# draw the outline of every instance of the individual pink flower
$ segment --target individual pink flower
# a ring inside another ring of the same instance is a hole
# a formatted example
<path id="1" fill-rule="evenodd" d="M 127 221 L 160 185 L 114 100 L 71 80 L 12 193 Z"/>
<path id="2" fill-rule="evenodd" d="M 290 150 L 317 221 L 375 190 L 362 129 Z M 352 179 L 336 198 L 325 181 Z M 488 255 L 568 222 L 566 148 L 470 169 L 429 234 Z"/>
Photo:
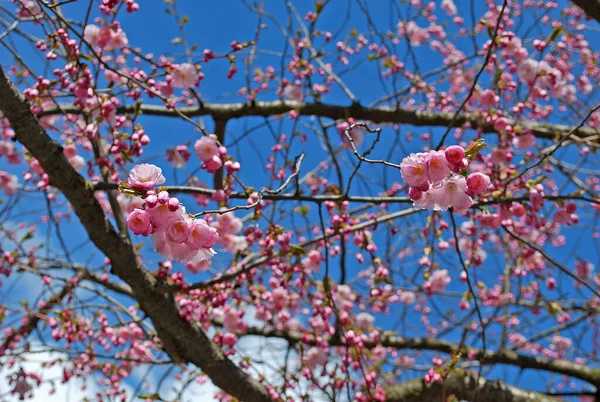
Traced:
<path id="1" fill-rule="evenodd" d="M 447 210 L 450 206 L 457 210 L 463 210 L 468 208 L 474 203 L 470 196 L 466 194 L 467 184 L 466 179 L 461 176 L 453 176 L 442 181 L 439 187 L 432 188 L 431 192 L 436 205 L 442 210 Z"/>
<path id="2" fill-rule="evenodd" d="M 442 0 L 441 5 L 441 7 L 448 15 L 453 16 L 457 14 L 457 8 L 453 0 Z"/>
<path id="3" fill-rule="evenodd" d="M 415 154 L 413 153 L 404 158 L 400 166 L 403 179 L 408 185 L 420 188 L 428 186 L 427 163 L 427 159 L 426 158 L 427 154 L 421 153 Z"/>
<path id="4" fill-rule="evenodd" d="M 193 250 L 190 246 L 185 243 L 174 242 L 170 240 L 165 229 L 163 228 L 156 231 L 152 234 L 152 242 L 156 252 L 158 253 L 168 260 L 174 260 L 186 263 L 192 259 L 196 254 L 196 250 Z"/>
<path id="5" fill-rule="evenodd" d="M 527 59 L 519 63 L 517 70 L 517 75 L 521 81 L 528 84 L 532 84 L 535 80 L 537 76 L 540 69 L 539 62 L 535 60 L 531 59 Z"/>
<path id="6" fill-rule="evenodd" d="M 402 291 L 400 295 L 400 299 L 403 304 L 406 305 L 410 305 L 414 303 L 416 299 L 416 296 L 414 292 L 410 291 Z"/>
<path id="7" fill-rule="evenodd" d="M 364 330 L 368 330 L 373 324 L 375 319 L 373 315 L 370 314 L 365 312 L 360 312 L 362 313 L 357 314 L 355 318 L 355 320 L 357 327 L 362 329 Z"/>
<path id="8" fill-rule="evenodd" d="M 128 182 L 129 185 L 137 189 L 146 190 L 152 189 L 155 185 L 159 185 L 165 182 L 166 180 L 162 173 L 162 169 L 152 164 L 141 164 L 133 167 L 129 173 Z"/>
<path id="9" fill-rule="evenodd" d="M 430 151 L 427 158 L 427 174 L 430 182 L 434 183 L 439 181 L 447 177 L 450 173 L 450 169 L 444 151 Z"/>
<path id="10" fill-rule="evenodd" d="M 175 87 L 184 89 L 193 87 L 198 79 L 198 76 L 195 65 L 188 63 L 182 63 L 184 64 L 174 65 L 171 73 L 172 83 Z"/>
<path id="11" fill-rule="evenodd" d="M 431 210 L 440 210 L 440 208 L 436 203 L 433 197 L 433 195 L 431 191 L 427 191 L 422 193 L 421 197 L 417 200 L 413 200 L 413 205 L 417 208 Z"/>
<path id="12" fill-rule="evenodd" d="M 84 29 L 84 40 L 93 48 L 101 47 L 100 46 L 100 31 L 101 31 L 100 27 L 99 27 L 95 25 L 91 24 L 86 26 Z"/>
<path id="13" fill-rule="evenodd" d="M 75 155 L 75 156 L 68 158 L 68 161 L 75 170 L 79 170 L 87 165 L 85 161 L 84 158 L 79 155 Z"/>
<path id="14" fill-rule="evenodd" d="M 219 157 L 219 148 L 217 144 L 216 139 L 212 136 L 203 136 L 195 142 L 194 147 L 197 156 L 204 162 L 209 161 L 215 156 Z"/>
<path id="15" fill-rule="evenodd" d="M 205 251 L 201 250 L 191 259 L 185 264 L 185 268 L 192 273 L 196 273 L 206 271 L 210 268 L 211 264 L 212 257 L 212 253 L 208 250 Z"/>
<path id="16" fill-rule="evenodd" d="M 514 138 L 513 138 L 512 142 L 514 147 L 518 149 L 526 149 L 535 146 L 536 142 L 536 137 L 532 134 L 530 132 L 526 133 L 522 133 Z"/>
<path id="17" fill-rule="evenodd" d="M 437 270 L 433 272 L 427 281 L 424 285 L 426 289 L 432 293 L 438 293 L 444 291 L 447 286 L 451 281 L 448 270 Z"/>
<path id="18" fill-rule="evenodd" d="M 166 236 L 169 241 L 173 243 L 184 243 L 188 239 L 189 229 L 189 222 L 183 219 L 179 219 L 172 222 L 167 226 L 165 230 Z"/>
<path id="19" fill-rule="evenodd" d="M 562 208 L 556 211 L 553 218 L 554 222 L 561 224 L 570 224 L 571 222 L 571 214 L 566 211 L 566 209 Z"/>
<path id="20" fill-rule="evenodd" d="M 493 91 L 488 89 L 481 94 L 480 99 L 479 99 L 482 106 L 486 108 L 490 108 L 495 107 L 498 103 L 500 99 L 498 95 Z"/>
<path id="21" fill-rule="evenodd" d="M 191 221 L 189 229 L 189 235 L 187 239 L 188 244 L 192 247 L 198 249 L 206 247 L 210 240 L 212 235 L 211 228 L 204 219 L 196 219 Z M 216 242 L 211 245 L 207 248 L 213 247 Z M 217 237 L 218 240 L 218 234 Z"/>
<path id="22" fill-rule="evenodd" d="M 491 182 L 490 177 L 480 172 L 476 172 L 469 175 L 466 182 L 467 182 L 468 189 L 467 192 L 471 195 L 477 195 L 482 193 L 486 191 Z"/>
<path id="23" fill-rule="evenodd" d="M 311 347 L 305 354 L 303 359 L 306 367 L 312 370 L 318 366 L 322 366 L 326 364 L 328 359 L 326 354 L 320 349 L 316 347 Z"/>
<path id="24" fill-rule="evenodd" d="M 151 233 L 152 229 L 151 220 L 150 216 L 148 212 L 142 209 L 136 208 L 129 215 L 127 219 L 127 226 L 134 234 L 139 235 L 147 236 Z"/>
<path id="25" fill-rule="evenodd" d="M 208 173 L 214 173 L 223 166 L 223 165 L 222 161 L 220 157 L 215 155 L 216 156 L 212 156 L 209 160 L 203 162 L 202 167 L 202 168 L 206 169 Z"/>
<path id="26" fill-rule="evenodd" d="M 320 252 L 317 250 L 312 250 L 308 253 L 307 257 L 303 258 L 301 262 L 303 267 L 305 271 L 311 272 L 311 271 L 315 272 L 319 270 L 323 259 Z"/>
<path id="27" fill-rule="evenodd" d="M 293 101 L 302 102 L 304 98 L 304 95 L 300 86 L 289 84 L 284 88 L 283 92 L 286 98 Z"/>

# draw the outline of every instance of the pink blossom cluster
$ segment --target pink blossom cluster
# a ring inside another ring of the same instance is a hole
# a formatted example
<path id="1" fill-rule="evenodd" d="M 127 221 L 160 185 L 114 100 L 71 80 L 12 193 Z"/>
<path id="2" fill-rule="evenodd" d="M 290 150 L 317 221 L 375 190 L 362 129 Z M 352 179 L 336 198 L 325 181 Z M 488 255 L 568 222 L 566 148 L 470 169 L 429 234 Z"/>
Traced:
<path id="1" fill-rule="evenodd" d="M 235 216 L 233 212 L 227 212 L 217 216 L 216 221 L 210 223 L 211 227 L 218 231 L 220 235 L 219 240 L 219 244 L 223 246 L 227 252 L 235 254 L 244 250 L 249 246 L 245 236 L 237 235 L 243 230 L 243 224 L 241 220 Z"/>
<path id="2" fill-rule="evenodd" d="M 128 45 L 128 40 L 126 34 L 121 28 L 119 24 L 115 22 L 115 23 L 109 25 L 105 25 L 101 27 L 91 24 L 86 26 L 84 30 L 84 39 L 93 49 L 103 49 L 107 48 L 118 49 L 122 49 Z"/>
<path id="3" fill-rule="evenodd" d="M 424 153 L 411 154 L 403 160 L 400 166 L 403 179 L 410 186 L 409 195 L 416 207 L 431 210 L 446 210 L 451 207 L 457 210 L 465 210 L 473 204 L 472 196 L 480 194 L 486 191 L 491 181 L 487 175 L 476 171 L 465 178 L 460 172 L 468 167 L 468 161 L 465 157 L 465 149 L 457 144 L 449 147 L 444 151 L 431 151 Z"/>
<path id="4" fill-rule="evenodd" d="M 239 163 L 228 160 L 224 162 L 223 161 L 227 154 L 227 148 L 218 144 L 215 136 L 211 135 L 206 135 L 197 140 L 194 145 L 194 149 L 196 154 L 203 163 L 202 163 L 201 167 L 212 174 L 222 167 L 225 167 L 229 173 L 239 171 L 241 167 Z"/>
<path id="5" fill-rule="evenodd" d="M 156 251 L 167 259 L 186 263 L 190 262 L 199 263 L 205 260 L 210 261 L 214 252 L 212 248 L 220 238 L 216 228 L 210 227 L 204 219 L 196 219 L 188 214 L 177 198 L 172 197 L 165 191 L 154 192 L 153 186 L 166 182 L 161 169 L 154 165 L 147 164 L 135 165 L 129 174 L 128 183 L 132 188 L 145 194 L 145 208 L 134 208 L 127 218 L 127 226 L 134 234 L 146 236 L 152 235 L 152 242 Z"/>

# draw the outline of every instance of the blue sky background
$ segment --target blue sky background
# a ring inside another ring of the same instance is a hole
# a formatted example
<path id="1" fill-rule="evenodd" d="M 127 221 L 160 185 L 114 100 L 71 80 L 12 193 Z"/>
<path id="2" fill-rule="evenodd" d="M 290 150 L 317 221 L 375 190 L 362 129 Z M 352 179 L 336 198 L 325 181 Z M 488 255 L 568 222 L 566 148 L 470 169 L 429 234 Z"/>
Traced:
<path id="1" fill-rule="evenodd" d="M 188 41 L 199 46 L 193 61 L 202 59 L 201 51 L 208 47 L 218 54 L 229 51 L 229 43 L 234 40 L 242 41 L 254 40 L 257 18 L 239 0 L 205 1 L 180 0 L 176 3 L 180 14 L 190 16 L 190 22 L 184 26 Z M 140 11 L 132 15 L 120 14 L 118 19 L 125 29 L 131 46 L 141 48 L 144 53 L 165 54 L 180 62 L 185 62 L 182 45 L 172 46 L 171 39 L 181 36 L 174 20 L 163 12 L 166 7 L 162 2 L 142 2 Z M 289 134 L 295 124 L 286 118 L 281 121 L 272 121 L 272 133 L 267 126 L 259 129 L 229 149 L 242 164 L 241 179 L 247 185 L 276 188 L 280 183 L 270 180 L 264 173 L 265 159 L 273 143 L 272 134 Z M 201 135 L 188 124 L 175 119 L 144 117 L 142 121 L 152 141 L 142 157 L 164 168 L 168 184 L 183 184 L 184 172 L 174 173 L 163 157 L 166 148 L 185 143 L 192 144 Z M 204 101 L 218 103 L 244 101 L 236 92 L 244 83 L 243 53 L 237 61 L 239 72 L 233 80 L 226 80 L 227 60 L 216 60 L 203 65 L 204 79 L 198 90 Z M 337 40 L 344 40 L 352 27 L 372 40 L 368 33 L 372 30 L 355 2 L 335 1 L 325 9 L 317 28 L 343 33 L 326 48 L 332 50 Z M 435 144 L 445 129 L 403 126 L 399 128 L 402 146 L 389 155 L 395 135 L 393 129 L 385 128 L 380 142 L 372 155 L 398 164 L 407 153 L 422 151 L 423 144 L 419 139 L 420 133 L 431 132 Z M 588 226 L 562 230 L 569 242 L 561 250 L 548 245 L 548 251 L 567 266 L 574 269 L 574 255 L 600 264 L 598 241 L 593 239 Z M 364 62 L 357 68 L 340 76 L 363 105 L 367 105 L 384 95 L 373 63 Z M 419 313 L 397 304 L 390 316 L 378 316 L 376 324 L 385 328 L 400 328 L 403 335 L 424 335 Z M 387 186 L 396 181 L 401 182 L 400 172 L 378 166 L 364 166 L 360 169 L 365 178 L 355 182 L 352 193 L 373 196 L 384 190 L 381 186 L 367 183 L 366 177 L 387 178 Z M 74 247 L 73 258 L 81 263 L 91 259 L 94 266 L 102 265 L 103 256 L 90 252 L 90 247 L 80 248 L 76 247 L 86 235 L 75 219 L 61 228 L 69 245 Z M 318 140 L 301 124 L 296 128 L 310 136 L 306 144 L 295 141 L 291 156 L 306 152 L 302 173 L 309 171 L 322 162 L 325 155 Z M 489 375 L 510 381 L 518 377 L 521 385 L 537 389 L 545 389 L 546 375 L 497 366 Z M 388 2 L 376 0 L 367 2 L 375 25 L 382 31 L 395 31 L 399 18 Z M 44 235 L 57 248 L 54 234 L 38 221 L 45 207 L 40 195 L 33 195 L 16 210 L 28 215 L 26 219 L 40 225 L 39 236 Z M 402 236 L 391 240 L 398 251 L 407 245 L 429 213 L 425 212 L 393 224 L 400 229 Z M 259 49 L 280 52 L 285 48 L 285 41 L 275 24 L 266 18 L 267 28 L 260 34 Z M 233 144 L 251 128 L 264 122 L 261 117 L 228 121 L 225 144 Z M 419 270 L 417 264 L 423 244 L 418 241 L 412 245 L 416 251 L 401 267 L 396 257 L 391 255 L 395 279 L 402 274 L 410 276 Z M 452 249 L 440 254 L 453 279 L 447 290 L 454 292 L 465 292 L 466 286 L 458 280 L 460 269 Z M 427 72 L 441 66 L 441 58 L 425 46 L 414 48 L 420 71 Z M 495 258 L 502 264 L 502 255 L 490 254 L 487 263 L 477 271 L 478 278 L 490 286 L 498 275 Z M 570 279 L 558 274 L 562 295 L 546 292 L 549 298 L 581 298 L 590 294 L 573 287 Z M 37 52 L 15 37 L 20 53 L 39 72 L 47 65 Z M 266 1 L 266 9 L 285 25 L 288 17 L 284 2 Z M 592 348 L 592 331 L 581 332 L 582 327 L 562 333 L 575 339 L 581 333 L 580 348 L 587 351 Z M 281 57 L 259 53 L 253 67 L 265 67 L 272 64 L 280 74 Z M 86 2 L 64 5 L 65 15 L 76 20 L 85 14 Z M 350 101 L 344 93 L 334 85 L 331 93 L 324 97 L 324 102 L 348 105 Z M 352 278 L 368 265 L 357 265 L 353 257 L 355 249 L 350 245 L 347 258 L 348 277 Z M 467 55 L 473 54 L 473 44 L 470 38 L 458 37 L 451 40 Z M 155 269 L 158 256 L 152 252 L 150 242 L 145 241 L 145 260 L 149 269 Z M 573 149 L 557 152 L 557 158 L 575 164 L 581 159 Z M 531 40 L 545 38 L 550 31 L 545 27 L 542 31 L 531 29 L 525 44 L 531 52 Z M 469 1 L 456 0 L 460 15 L 464 17 L 466 26 L 470 28 Z M 10 294 L 17 297 L 33 285 L 24 276 Z M 499 326 L 495 325 L 487 331 L 488 346 L 494 350 L 498 346 L 490 341 L 499 338 Z M 414 70 L 414 65 L 401 44 L 394 49 L 410 70 Z M 301 16 L 314 8 L 311 1 L 293 1 Z M 458 298 L 436 297 L 436 306 L 458 305 Z M 376 230 L 375 239 L 381 251 L 388 237 L 384 230 Z M 227 255 L 220 255 L 215 260 L 214 271 L 220 271 L 226 267 Z M 580 211 L 581 222 L 597 224 L 597 216 L 591 216 L 589 212 Z M 538 16 L 526 16 L 519 32 L 523 34 Z M 190 212 L 200 212 L 193 199 L 181 197 Z M 5 68 L 12 56 L 0 46 L 0 60 Z M 537 324 L 536 331 L 540 332 L 556 324 L 552 319 Z M 444 339 L 459 341 L 462 328 L 445 335 Z M 259 96 L 258 100 L 275 100 L 277 96 L 274 90 Z M 7 166 L 3 159 L 0 168 L 17 173 L 22 172 L 22 167 Z M 485 88 L 490 87 L 492 78 L 484 74 L 478 84 Z M 403 16 L 416 14 L 408 5 L 402 3 L 400 10 Z M 356 163 L 350 152 L 344 150 L 339 156 L 349 163 Z M 337 259 L 331 259 L 332 278 L 338 280 Z M 193 154 L 187 171 L 195 170 L 200 163 Z M 318 226 L 318 216 L 312 204 L 309 220 Z M 482 2 L 475 2 L 475 15 L 479 18 L 484 10 Z M 340 145 L 338 132 L 333 128 L 329 133 L 335 145 Z M 535 318 L 525 312 L 520 318 L 525 331 L 528 320 Z M 190 281 L 204 280 L 207 274 L 188 275 Z M 404 142 L 404 134 L 410 130 L 414 133 L 412 143 Z M 488 38 L 486 31 L 475 38 L 479 46 Z M 197 178 L 211 184 L 213 179 L 201 172 Z M 599 34 L 588 32 L 588 40 L 592 43 Z M 593 103 L 598 99 L 595 89 L 588 97 Z M 208 130 L 212 130 L 212 122 L 208 117 L 204 122 Z M 470 339 L 469 346 L 481 346 L 480 341 Z M 396 86 L 401 89 L 409 83 L 402 79 Z M 407 206 L 389 206 L 390 213 Z M 486 141 L 493 145 L 496 136 L 486 136 Z M 279 221 L 284 225 L 291 223 L 290 218 L 283 218 Z M 351 171 L 347 167 L 343 173 L 346 181 Z M 338 72 L 346 69 L 336 64 L 334 70 Z M 546 210 L 551 217 L 552 207 L 547 203 Z M 572 123 L 552 118 L 553 123 Z M 484 315 L 492 314 L 493 310 L 484 308 Z M 351 4 L 350 14 L 346 14 L 346 4 Z M 29 24 L 28 31 L 35 32 L 37 28 Z M 335 182 L 335 175 L 330 171 L 330 182 Z M 451 233 L 445 233 L 443 239 L 450 240 Z M 427 25 L 421 17 L 418 21 L 420 26 Z M 448 213 L 443 213 L 442 218 L 449 221 Z M 313 124 L 307 117 L 301 122 Z M 92 17 L 100 16 L 95 8 Z M 369 144 L 372 137 L 367 136 L 365 143 Z M 293 21 L 294 31 L 300 27 Z M 142 237 L 135 237 L 134 241 L 143 241 Z M 446 144 L 454 143 L 450 136 Z M 574 190 L 569 186 L 563 193 Z M 284 77 L 290 79 L 290 74 L 285 72 Z M 560 6 L 553 14 L 560 14 Z M 258 224 L 266 227 L 264 220 Z"/>

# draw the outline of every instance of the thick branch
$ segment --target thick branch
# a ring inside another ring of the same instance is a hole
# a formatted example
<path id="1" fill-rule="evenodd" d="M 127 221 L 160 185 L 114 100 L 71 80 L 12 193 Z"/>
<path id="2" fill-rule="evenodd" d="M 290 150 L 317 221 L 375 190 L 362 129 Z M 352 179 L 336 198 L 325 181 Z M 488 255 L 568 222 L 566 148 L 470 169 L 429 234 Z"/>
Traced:
<path id="1" fill-rule="evenodd" d="M 268 102 L 222 104 L 204 104 L 200 106 L 178 108 L 174 110 L 158 105 L 141 105 L 139 109 L 134 106 L 121 106 L 116 110 L 122 114 L 129 113 L 133 114 L 137 110 L 143 114 L 170 117 L 181 117 L 181 113 L 189 117 L 210 115 L 217 121 L 250 116 L 257 116 L 268 117 L 282 114 L 295 110 L 301 115 L 325 117 L 337 120 L 351 117 L 376 123 L 388 123 L 409 124 L 415 126 L 463 127 L 467 122 L 474 128 L 480 128 L 487 133 L 497 132 L 492 124 L 484 124 L 482 116 L 463 114 L 453 119 L 453 113 L 433 113 L 400 109 L 382 108 L 368 108 L 358 104 L 347 106 L 318 103 L 301 103 L 290 101 L 272 101 Z M 528 122 L 519 122 L 519 126 L 530 129 L 537 138 L 554 139 L 571 131 L 572 127 L 565 125 Z M 583 126 L 573 135 L 594 144 L 600 144 L 600 134 L 597 130 Z M 69 104 L 61 104 L 59 107 L 42 111 L 41 116 L 69 113 L 76 114 L 81 113 L 81 109 Z"/>
<path id="2" fill-rule="evenodd" d="M 594 19 L 600 23 L 600 0 L 572 0 L 572 2 L 582 9 L 588 16 Z"/>
<path id="3" fill-rule="evenodd" d="M 463 356 L 467 356 L 470 350 L 475 352 L 475 359 L 484 364 L 503 364 L 510 365 L 524 369 L 535 369 L 562 374 L 586 381 L 598 388 L 600 384 L 600 369 L 563 360 L 523 355 L 506 349 L 495 351 L 488 350 L 484 352 L 480 349 L 470 348 L 453 343 L 433 338 L 408 338 L 389 336 L 380 338 L 379 345 L 396 349 L 406 349 L 434 351 L 451 355 L 460 352 Z M 280 330 L 254 327 L 249 327 L 246 334 L 268 337 L 275 337 L 284 339 L 293 344 L 303 343 L 316 344 L 315 338 L 305 337 L 303 333 L 296 331 L 284 331 Z M 330 346 L 343 346 L 342 340 L 338 337 L 329 338 L 323 337 Z M 365 343 L 365 347 L 372 348 L 378 344 L 373 343 Z"/>
<path id="4" fill-rule="evenodd" d="M 240 399 L 247 401 L 268 401 L 272 400 L 264 386 L 251 378 L 225 356 L 221 349 L 211 342 L 204 332 L 181 318 L 174 300 L 169 296 L 157 291 L 157 279 L 146 271 L 134 252 L 128 240 L 117 233 L 104 214 L 101 207 L 95 197 L 93 185 L 87 181 L 74 170 L 63 154 L 61 146 L 50 138 L 30 110 L 28 103 L 12 84 L 0 66 L 0 110 L 15 132 L 16 137 L 38 161 L 50 178 L 51 183 L 59 189 L 69 201 L 94 244 L 111 260 L 113 271 L 130 286 L 143 311 L 151 318 L 169 356 L 176 362 L 189 362 L 198 366 L 209 376 L 216 385 Z"/>
<path id="5" fill-rule="evenodd" d="M 386 402 L 407 402 L 442 401 L 443 395 L 447 397 L 453 395 L 459 400 L 474 400 L 474 394 L 478 402 L 554 402 L 558 400 L 549 396 L 508 385 L 500 381 L 489 381 L 481 377 L 477 380 L 477 376 L 470 373 L 461 373 L 454 371 L 443 381 L 427 385 L 423 379 L 416 379 L 408 381 L 386 388 Z"/>

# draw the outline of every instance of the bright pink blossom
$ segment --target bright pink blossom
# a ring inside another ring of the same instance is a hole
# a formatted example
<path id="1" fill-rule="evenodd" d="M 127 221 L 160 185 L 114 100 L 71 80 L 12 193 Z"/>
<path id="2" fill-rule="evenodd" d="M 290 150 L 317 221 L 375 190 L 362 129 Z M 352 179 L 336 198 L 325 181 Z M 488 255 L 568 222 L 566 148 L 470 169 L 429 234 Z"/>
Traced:
<path id="1" fill-rule="evenodd" d="M 150 216 L 146 210 L 135 208 L 129 215 L 127 219 L 127 226 L 134 234 L 138 235 L 142 235 L 146 236 L 150 234 L 152 230 L 151 220 Z"/>
<path id="2" fill-rule="evenodd" d="M 427 165 L 426 154 L 422 153 L 412 154 L 404 158 L 400 166 L 403 179 L 408 185 L 420 188 L 428 185 Z"/>
<path id="3" fill-rule="evenodd" d="M 482 193 L 486 191 L 491 181 L 488 175 L 478 172 L 469 175 L 467 179 L 468 193 L 472 195 L 477 195 Z"/>

